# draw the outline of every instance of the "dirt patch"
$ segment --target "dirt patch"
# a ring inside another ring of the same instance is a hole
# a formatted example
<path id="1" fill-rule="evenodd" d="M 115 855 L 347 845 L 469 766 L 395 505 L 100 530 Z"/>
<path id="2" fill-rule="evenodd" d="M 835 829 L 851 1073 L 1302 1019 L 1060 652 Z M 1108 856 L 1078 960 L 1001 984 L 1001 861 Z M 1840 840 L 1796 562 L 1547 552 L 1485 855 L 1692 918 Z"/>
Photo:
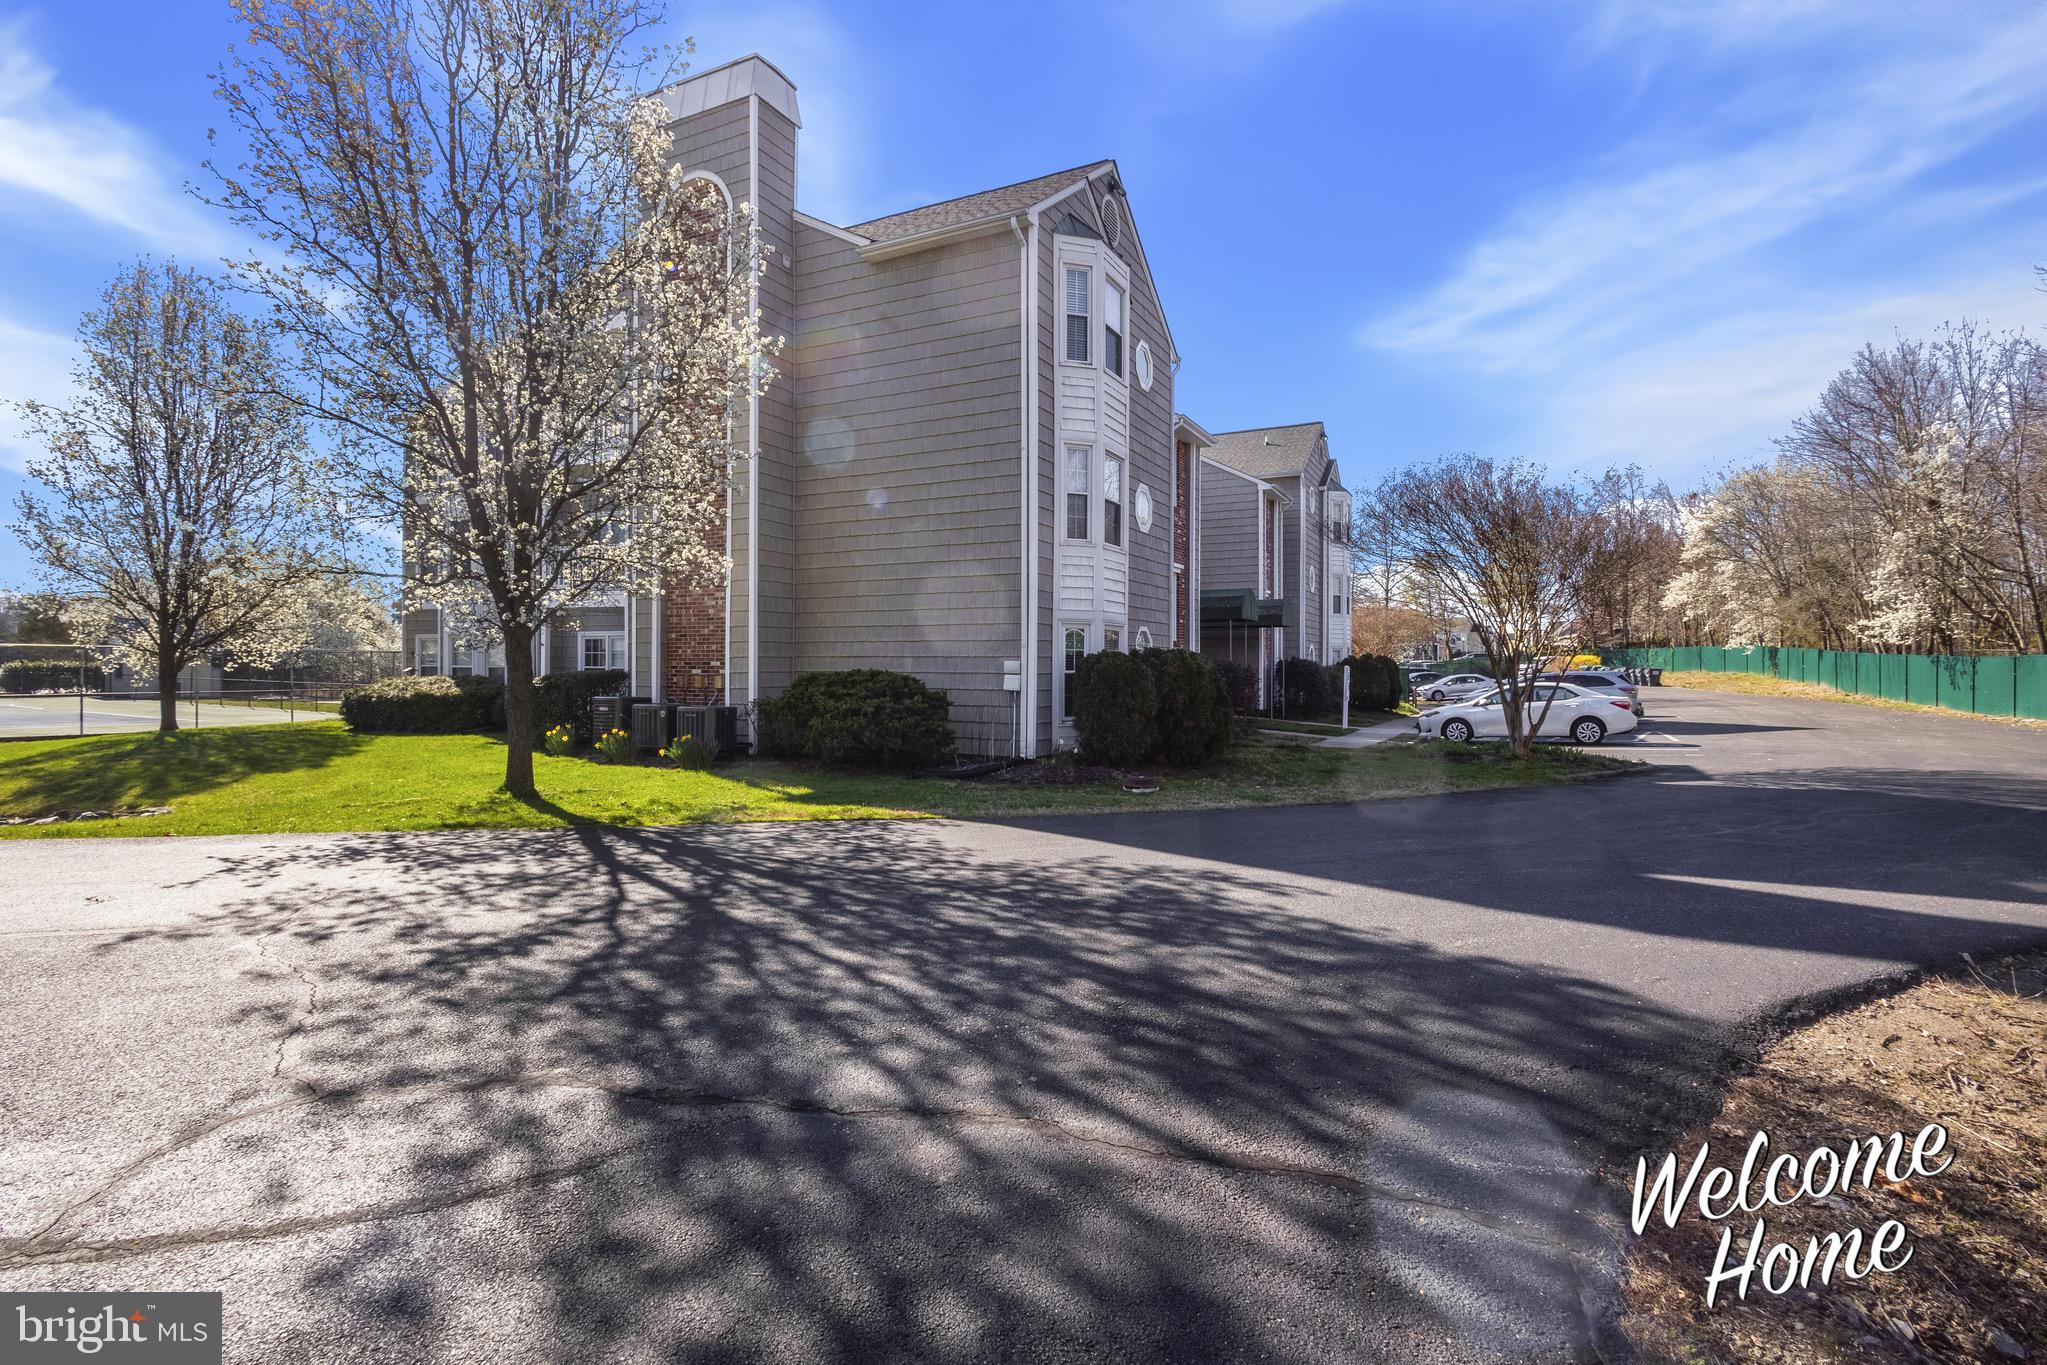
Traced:
<path id="1" fill-rule="evenodd" d="M 1121 786 L 1142 776 L 1155 785 L 1156 779 L 1133 770 L 1065 762 L 1036 762 L 1016 764 L 981 780 L 992 784 L 1037 787 Z"/>
<path id="2" fill-rule="evenodd" d="M 1720 1115 L 1673 1146 L 1683 1164 L 1709 1139 L 1715 1163 L 1737 1161 L 1759 1128 L 1770 1135 L 1770 1153 L 1802 1153 L 1874 1134 L 1916 1133 L 1929 1122 L 1947 1127 L 1953 1164 L 1936 1176 L 1858 1188 L 1765 1211 L 1769 1240 L 1804 1248 L 1808 1239 L 1899 1219 L 1907 1231 L 1912 1257 L 1897 1271 L 1770 1295 L 1756 1285 L 1738 1302 L 1724 1288 L 1713 1308 L 1704 1304 L 1705 1283 L 1725 1228 L 1733 1228 L 1737 1260 L 1755 1219 L 1740 1214 L 1708 1224 L 1693 1205 L 1672 1229 L 1654 1221 L 1631 1253 L 1622 1328 L 1647 1360 L 1695 1362 L 1804 1362 L 2047 1361 L 2047 983 L 2047 953 L 2035 953 L 1938 979 L 1804 1026 L 1768 1049 L 1753 1073 L 1732 1083 Z"/>

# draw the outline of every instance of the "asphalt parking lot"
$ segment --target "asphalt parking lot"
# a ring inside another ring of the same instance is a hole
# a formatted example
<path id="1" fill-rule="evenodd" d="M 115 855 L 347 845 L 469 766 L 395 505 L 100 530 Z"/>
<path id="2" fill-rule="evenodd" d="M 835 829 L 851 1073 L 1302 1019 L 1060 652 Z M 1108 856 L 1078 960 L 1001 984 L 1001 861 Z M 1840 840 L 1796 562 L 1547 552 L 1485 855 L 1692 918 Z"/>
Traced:
<path id="1" fill-rule="evenodd" d="M 1785 1004 L 1915 967 L 2047 941 L 2047 734 L 1956 717 L 1665 690 L 1636 746 L 1648 773 L 1579 786 L 1328 806 L 1036 820 L 27 843 L 0 846 L 0 1034 L 0 1288 L 217 1288 L 226 1294 L 230 1359 L 257 1361 L 1578 1361 L 1604 1349 L 1624 1224 L 1604 1174 L 1673 1132 Z"/>

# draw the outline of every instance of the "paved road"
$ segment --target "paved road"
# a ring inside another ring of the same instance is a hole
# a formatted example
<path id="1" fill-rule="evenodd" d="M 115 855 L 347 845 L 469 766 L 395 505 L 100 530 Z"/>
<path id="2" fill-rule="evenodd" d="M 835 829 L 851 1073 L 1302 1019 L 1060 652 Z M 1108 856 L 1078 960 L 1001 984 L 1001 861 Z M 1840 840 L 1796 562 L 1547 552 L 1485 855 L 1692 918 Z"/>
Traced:
<path id="1" fill-rule="evenodd" d="M 1635 750 L 1654 774 L 1582 788 L 1337 807 L 1105 819 L 695 830 L 16 844 L 0 848 L 0 1038 L 0 1287 L 223 1288 L 235 1359 L 258 1361 L 1038 1360 L 1524 1361 L 1580 1359 L 1601 1337 L 1621 1224 L 1595 1177 L 1705 1099 L 1695 1068 L 1721 1064 L 1781 1002 L 1916 964 L 2047 939 L 2047 735 L 1965 719 L 1664 691 Z"/>

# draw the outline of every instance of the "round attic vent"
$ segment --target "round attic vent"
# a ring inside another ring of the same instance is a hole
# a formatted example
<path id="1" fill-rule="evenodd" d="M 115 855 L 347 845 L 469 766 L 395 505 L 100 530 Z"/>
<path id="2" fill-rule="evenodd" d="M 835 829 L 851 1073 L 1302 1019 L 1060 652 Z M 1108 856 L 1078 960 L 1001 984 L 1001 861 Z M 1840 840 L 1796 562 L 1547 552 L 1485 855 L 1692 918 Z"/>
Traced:
<path id="1" fill-rule="evenodd" d="M 1101 213 L 1105 239 L 1111 247 L 1119 246 L 1122 227 L 1120 206 L 1114 196 L 1104 196 L 1101 205 Z"/>

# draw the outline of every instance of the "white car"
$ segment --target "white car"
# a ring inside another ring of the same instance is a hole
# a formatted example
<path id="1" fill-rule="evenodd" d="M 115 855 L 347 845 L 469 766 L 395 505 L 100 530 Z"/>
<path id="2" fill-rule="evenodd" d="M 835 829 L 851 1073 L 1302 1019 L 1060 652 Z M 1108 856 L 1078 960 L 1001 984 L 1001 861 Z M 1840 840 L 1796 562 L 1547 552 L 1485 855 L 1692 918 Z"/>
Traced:
<path id="1" fill-rule="evenodd" d="M 1638 725 L 1630 699 L 1562 683 L 1541 683 L 1536 686 L 1531 714 L 1540 717 L 1538 739 L 1562 739 L 1582 745 L 1596 745 L 1608 736 L 1632 731 Z M 1416 728 L 1422 739 L 1439 737 L 1450 742 L 1504 738 L 1508 734 L 1502 694 L 1498 690 L 1464 701 L 1440 707 L 1417 717 Z"/>
<path id="2" fill-rule="evenodd" d="M 1584 689 L 1614 695 L 1626 696 L 1632 702 L 1631 711 L 1638 720 L 1643 717 L 1644 711 L 1637 686 L 1617 671 L 1608 669 L 1584 669 L 1565 673 L 1547 672 L 1539 675 L 1539 680 L 1547 682 L 1565 682 Z"/>
<path id="3" fill-rule="evenodd" d="M 1424 685 L 1418 685 L 1416 690 L 1423 699 L 1433 703 L 1460 700 L 1487 692 L 1498 686 L 1497 680 L 1488 676 L 1466 673 L 1437 678 Z"/>

